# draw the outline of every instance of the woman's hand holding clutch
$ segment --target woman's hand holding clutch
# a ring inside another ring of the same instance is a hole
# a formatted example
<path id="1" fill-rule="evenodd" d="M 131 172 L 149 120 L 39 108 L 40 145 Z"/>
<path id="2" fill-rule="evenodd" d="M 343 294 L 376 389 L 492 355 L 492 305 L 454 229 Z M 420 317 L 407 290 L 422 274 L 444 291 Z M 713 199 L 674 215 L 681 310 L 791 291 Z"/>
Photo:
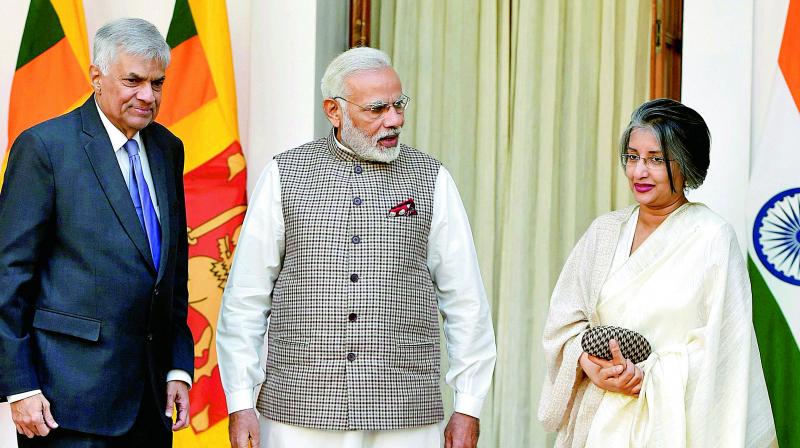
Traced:
<path id="1" fill-rule="evenodd" d="M 612 339 L 608 342 L 612 357 L 610 361 L 590 355 L 584 352 L 579 359 L 580 366 L 590 380 L 597 386 L 605 390 L 638 397 L 642 385 L 644 374 L 642 370 L 634 365 L 632 361 L 623 358 L 618 342 Z"/>

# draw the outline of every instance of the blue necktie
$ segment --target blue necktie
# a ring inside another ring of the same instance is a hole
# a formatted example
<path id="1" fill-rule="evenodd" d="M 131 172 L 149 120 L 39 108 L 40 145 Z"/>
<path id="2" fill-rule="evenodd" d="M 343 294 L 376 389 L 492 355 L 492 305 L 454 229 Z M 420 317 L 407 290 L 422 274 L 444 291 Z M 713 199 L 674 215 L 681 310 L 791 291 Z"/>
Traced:
<path id="1" fill-rule="evenodd" d="M 126 142 L 124 147 L 129 156 L 130 164 L 130 171 L 128 188 L 139 220 L 148 237 L 151 254 L 156 271 L 159 269 L 160 256 L 161 234 L 159 222 L 150 195 L 148 186 L 143 173 L 138 144 L 135 140 L 131 139 Z"/>

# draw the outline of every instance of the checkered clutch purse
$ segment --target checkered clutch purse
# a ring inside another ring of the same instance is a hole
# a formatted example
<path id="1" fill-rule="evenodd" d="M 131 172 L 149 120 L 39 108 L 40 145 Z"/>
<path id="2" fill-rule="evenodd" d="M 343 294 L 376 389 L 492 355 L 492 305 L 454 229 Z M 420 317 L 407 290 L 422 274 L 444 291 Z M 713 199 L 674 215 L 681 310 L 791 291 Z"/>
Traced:
<path id="1" fill-rule="evenodd" d="M 651 347 L 648 341 L 640 334 L 634 331 L 628 329 L 612 326 L 597 326 L 588 329 L 584 334 L 581 343 L 583 350 L 588 353 L 597 357 L 608 360 L 613 359 L 609 347 L 609 340 L 613 339 L 617 341 L 620 347 L 623 357 L 630 360 L 634 363 L 638 363 L 647 359 L 651 352 Z"/>

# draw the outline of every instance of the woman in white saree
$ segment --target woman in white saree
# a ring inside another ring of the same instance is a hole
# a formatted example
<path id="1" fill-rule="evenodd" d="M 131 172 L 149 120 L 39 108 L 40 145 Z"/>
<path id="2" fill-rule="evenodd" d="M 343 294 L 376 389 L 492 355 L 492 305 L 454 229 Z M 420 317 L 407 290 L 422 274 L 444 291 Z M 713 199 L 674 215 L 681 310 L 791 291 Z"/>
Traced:
<path id="1" fill-rule="evenodd" d="M 543 341 L 547 359 L 547 370 L 538 415 L 547 430 L 558 431 L 556 447 L 762 447 L 777 446 L 773 420 L 751 318 L 751 292 L 746 268 L 732 228 L 703 204 L 688 202 L 683 190 L 701 185 L 709 167 L 710 138 L 707 126 L 698 113 L 675 101 L 663 99 L 643 103 L 634 113 L 621 139 L 620 156 L 637 205 L 598 217 L 577 244 L 566 263 L 553 293 Z M 586 354 L 580 343 L 587 328 L 609 324 L 632 330 L 644 336 L 653 348 L 650 357 L 636 365 L 622 357 L 616 341 L 609 342 L 614 359 L 608 361 Z"/>

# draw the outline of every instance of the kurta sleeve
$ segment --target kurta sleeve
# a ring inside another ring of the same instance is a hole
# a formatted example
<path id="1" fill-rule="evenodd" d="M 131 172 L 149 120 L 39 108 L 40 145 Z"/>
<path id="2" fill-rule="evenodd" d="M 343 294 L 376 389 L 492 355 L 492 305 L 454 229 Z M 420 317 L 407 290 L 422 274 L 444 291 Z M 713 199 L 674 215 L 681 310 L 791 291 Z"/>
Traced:
<path id="1" fill-rule="evenodd" d="M 488 302 L 480 274 L 477 257 L 467 216 L 456 187 L 450 174 L 443 167 L 439 170 L 435 186 L 433 213 L 429 237 L 427 265 L 434 284 L 440 311 L 444 319 L 444 330 L 450 367 L 446 375 L 446 382 L 455 389 L 454 411 L 479 418 L 484 399 L 490 387 L 496 356 L 495 340 Z"/>
<path id="2" fill-rule="evenodd" d="M 264 339 L 268 325 L 273 287 L 280 271 L 285 250 L 285 239 L 278 164 L 273 160 L 266 167 L 254 191 L 237 245 L 232 267 L 223 296 L 218 325 L 216 345 L 218 353 L 221 378 L 229 413 L 254 407 L 254 390 L 264 379 Z"/>
<path id="3" fill-rule="evenodd" d="M 735 234 L 730 225 L 724 224 L 715 235 L 709 250 L 710 266 L 707 279 L 709 285 L 706 300 L 707 325 L 690 336 L 690 352 L 689 378 L 687 390 L 687 446 L 762 447 L 775 446 L 775 429 L 752 321 L 752 299 L 749 278 Z"/>

